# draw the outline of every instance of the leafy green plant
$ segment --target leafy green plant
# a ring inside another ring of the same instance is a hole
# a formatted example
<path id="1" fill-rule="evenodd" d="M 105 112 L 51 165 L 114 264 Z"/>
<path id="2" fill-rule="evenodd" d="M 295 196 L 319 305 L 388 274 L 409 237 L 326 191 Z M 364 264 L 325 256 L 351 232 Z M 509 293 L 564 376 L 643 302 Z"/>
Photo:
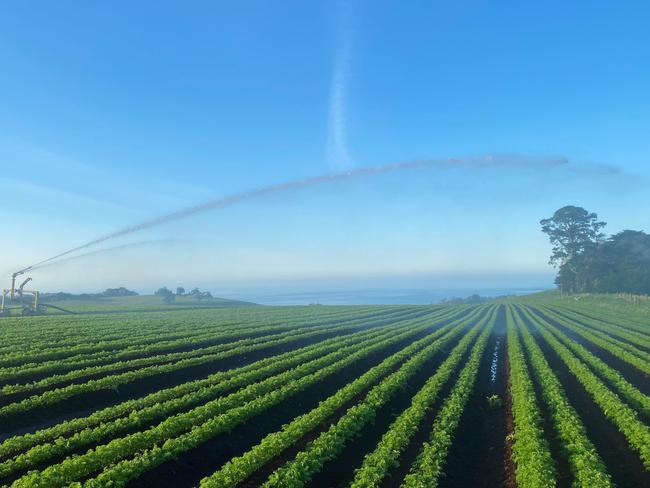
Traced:
<path id="1" fill-rule="evenodd" d="M 531 315 L 529 311 L 523 310 L 531 322 L 537 326 L 542 336 L 556 352 L 571 372 L 589 393 L 605 415 L 612 421 L 625 436 L 632 447 L 639 452 L 642 461 L 646 469 L 650 472 L 650 428 L 640 421 L 635 411 L 627 405 L 598 378 L 580 359 L 573 355 L 571 351 L 545 330 L 539 326 L 540 320 Z"/>
<path id="2" fill-rule="evenodd" d="M 486 401 L 489 409 L 492 410 L 498 410 L 503 406 L 503 402 L 500 396 L 496 394 L 493 394 L 486 397 Z"/>
<path id="3" fill-rule="evenodd" d="M 579 416 L 569 402 L 561 385 L 545 358 L 539 346 L 519 316 L 516 312 L 514 315 L 518 330 L 521 335 L 532 369 L 542 391 L 542 398 L 550 413 L 554 428 L 567 455 L 570 468 L 575 479 L 576 486 L 586 486 L 602 488 L 611 488 L 613 484 L 603 462 L 592 443 L 587 436 L 585 428 Z"/>
<path id="4" fill-rule="evenodd" d="M 516 469 L 516 480 L 519 488 L 551 488 L 557 485 L 555 470 L 548 443 L 545 437 L 542 425 L 542 418 L 519 338 L 516 330 L 511 307 L 507 307 L 506 313 L 507 331 L 507 347 L 510 369 L 509 384 L 512 401 L 512 414 L 514 422 L 514 432 L 510 434 L 508 439 L 512 444 L 512 454 Z"/>

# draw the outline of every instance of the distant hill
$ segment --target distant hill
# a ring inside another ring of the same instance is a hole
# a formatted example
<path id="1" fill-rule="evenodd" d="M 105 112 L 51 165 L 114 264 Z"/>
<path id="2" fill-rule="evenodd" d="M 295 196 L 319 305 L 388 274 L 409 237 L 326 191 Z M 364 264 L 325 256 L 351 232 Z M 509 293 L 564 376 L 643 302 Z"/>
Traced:
<path id="1" fill-rule="evenodd" d="M 137 292 L 129 290 L 123 286 L 118 288 L 109 288 L 102 292 L 98 293 L 89 293 L 75 294 L 64 292 L 49 293 L 45 292 L 40 294 L 41 299 L 47 301 L 76 300 L 89 300 L 98 298 L 113 297 L 117 297 L 138 296 Z"/>

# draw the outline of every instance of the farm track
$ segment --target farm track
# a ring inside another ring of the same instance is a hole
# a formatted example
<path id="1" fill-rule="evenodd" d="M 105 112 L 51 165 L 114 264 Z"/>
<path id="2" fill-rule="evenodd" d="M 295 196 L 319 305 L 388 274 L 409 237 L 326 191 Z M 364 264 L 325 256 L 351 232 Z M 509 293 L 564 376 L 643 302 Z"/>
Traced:
<path id="1" fill-rule="evenodd" d="M 586 308 L 583 303 L 528 302 L 522 299 L 492 305 L 466 306 L 259 307 L 187 311 L 45 317 L 7 320 L 0 334 L 0 486 L 53 488 L 77 482 L 79 487 L 265 487 L 462 487 L 549 488 L 650 486 L 650 365 L 650 324 L 644 322 L 648 312 L 635 311 L 626 317 L 623 306 Z M 496 394 L 492 407 L 486 399 Z"/>

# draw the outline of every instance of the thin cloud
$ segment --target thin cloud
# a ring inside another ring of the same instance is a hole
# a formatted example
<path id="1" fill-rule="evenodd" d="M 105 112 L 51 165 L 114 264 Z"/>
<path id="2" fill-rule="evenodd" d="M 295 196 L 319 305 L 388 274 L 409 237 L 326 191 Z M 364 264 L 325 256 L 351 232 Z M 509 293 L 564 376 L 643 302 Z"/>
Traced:
<path id="1" fill-rule="evenodd" d="M 327 157 L 329 165 L 337 169 L 346 169 L 353 166 L 353 160 L 347 142 L 347 116 L 346 107 L 348 95 L 347 85 L 348 81 L 352 51 L 352 43 L 354 31 L 352 25 L 352 14 L 353 4 L 345 1 L 342 5 L 341 19 L 339 24 L 338 43 L 333 74 L 330 87 L 327 145 Z"/>

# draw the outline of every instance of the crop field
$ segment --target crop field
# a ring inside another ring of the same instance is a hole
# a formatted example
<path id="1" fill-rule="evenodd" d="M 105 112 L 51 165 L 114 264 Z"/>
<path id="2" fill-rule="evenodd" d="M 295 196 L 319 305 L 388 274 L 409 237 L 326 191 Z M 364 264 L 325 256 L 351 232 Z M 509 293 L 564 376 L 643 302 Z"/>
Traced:
<path id="1" fill-rule="evenodd" d="M 514 299 L 477 305 L 253 307 L 5 318 L 0 323 L 0 485 L 18 487 L 139 487 L 438 487 L 650 487 L 650 306 L 619 302 Z"/>

